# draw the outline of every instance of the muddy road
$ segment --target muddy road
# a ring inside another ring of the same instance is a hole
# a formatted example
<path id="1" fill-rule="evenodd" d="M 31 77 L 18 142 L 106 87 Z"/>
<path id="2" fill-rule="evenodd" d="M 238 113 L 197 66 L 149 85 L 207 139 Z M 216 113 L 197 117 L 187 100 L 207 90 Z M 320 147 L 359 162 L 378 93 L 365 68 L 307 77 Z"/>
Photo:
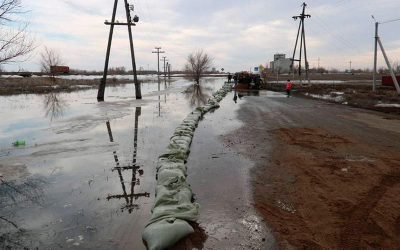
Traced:
<path id="1" fill-rule="evenodd" d="M 255 96 L 245 96 L 238 100 L 240 107 L 237 112 L 238 119 L 243 122 L 243 126 L 220 137 L 227 147 L 255 163 L 255 167 L 250 170 L 252 191 L 254 196 L 252 204 L 271 228 L 281 249 L 397 249 L 400 245 L 400 156 L 400 117 L 349 107 L 344 105 L 293 97 L 289 98 L 263 92 Z"/>

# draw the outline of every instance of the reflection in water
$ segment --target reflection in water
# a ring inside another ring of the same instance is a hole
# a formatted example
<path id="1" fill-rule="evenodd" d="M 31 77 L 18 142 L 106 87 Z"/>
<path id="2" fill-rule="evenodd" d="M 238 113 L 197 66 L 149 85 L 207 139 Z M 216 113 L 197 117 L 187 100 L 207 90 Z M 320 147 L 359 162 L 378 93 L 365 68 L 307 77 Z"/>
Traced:
<path id="1" fill-rule="evenodd" d="M 157 105 L 158 111 L 158 116 L 161 117 L 161 96 L 159 93 L 158 98 L 158 107 Z M 170 82 L 167 82 L 165 78 L 164 80 L 164 90 L 167 90 L 169 88 L 170 84 Z M 160 93 L 161 89 L 161 82 L 159 78 L 158 85 L 158 90 Z M 167 94 L 165 94 L 164 97 L 164 103 L 167 103 Z"/>
<path id="2" fill-rule="evenodd" d="M 50 120 L 63 116 L 65 110 L 68 106 L 67 101 L 60 97 L 60 93 L 50 93 L 45 96 L 43 102 L 45 113 L 45 117 L 50 117 Z"/>
<path id="3" fill-rule="evenodd" d="M 138 138 L 138 129 L 139 117 L 141 114 L 141 107 L 136 107 L 135 114 L 134 140 L 134 144 L 133 159 L 132 164 L 125 166 L 120 166 L 116 150 L 113 152 L 114 158 L 116 165 L 112 171 L 117 171 L 120 179 L 123 194 L 113 195 L 108 195 L 107 200 L 114 199 L 119 199 L 123 198 L 126 202 L 125 206 L 121 208 L 122 211 L 126 210 L 130 213 L 135 209 L 139 209 L 139 204 L 133 204 L 133 199 L 137 200 L 140 197 L 149 197 L 151 194 L 146 192 L 142 193 L 136 193 L 135 195 L 134 189 L 135 185 L 140 185 L 140 179 L 136 178 L 136 174 L 140 174 L 138 175 L 141 176 L 145 173 L 137 163 L 137 150 L 138 146 L 137 142 Z M 125 185 L 124 177 L 122 173 L 127 170 L 131 170 L 132 172 L 130 186 L 130 194 L 127 193 L 127 189 Z M 114 142 L 111 129 L 110 123 L 108 120 L 106 123 L 109 136 L 110 142 Z"/>
<path id="4" fill-rule="evenodd" d="M 184 92 L 185 96 L 189 101 L 191 107 L 197 107 L 206 104 L 207 102 L 210 97 L 209 93 L 213 90 L 211 89 L 213 88 L 204 86 L 201 84 L 191 84 Z"/>
<path id="5" fill-rule="evenodd" d="M 41 200 L 44 196 L 44 192 L 42 186 L 47 183 L 41 178 L 28 178 L 22 183 L 16 183 L 13 181 L 7 181 L 0 177 L 0 249 L 28 249 L 24 242 L 26 237 L 29 237 L 27 230 L 22 227 L 22 223 L 17 216 L 17 212 L 27 206 L 34 204 L 41 206 Z"/>

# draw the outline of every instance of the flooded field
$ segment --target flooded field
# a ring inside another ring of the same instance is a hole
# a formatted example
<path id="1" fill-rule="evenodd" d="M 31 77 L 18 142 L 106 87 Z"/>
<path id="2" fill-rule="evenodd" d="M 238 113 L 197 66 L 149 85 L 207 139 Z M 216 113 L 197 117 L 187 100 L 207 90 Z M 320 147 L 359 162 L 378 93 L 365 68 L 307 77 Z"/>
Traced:
<path id="1" fill-rule="evenodd" d="M 222 79 L 210 79 L 199 88 L 194 87 L 187 81 L 180 79 L 172 83 L 151 83 L 142 85 L 143 100 L 134 100 L 134 85 L 125 85 L 106 89 L 106 102 L 98 103 L 96 99 L 97 90 L 90 90 L 65 94 L 27 95 L 0 97 L 2 120 L 0 127 L 0 172 L 1 176 L 0 203 L 0 248 L 18 249 L 23 247 L 46 249 L 74 248 L 123 249 L 145 249 L 141 239 L 141 233 L 150 216 L 151 207 L 154 200 L 155 178 L 155 166 L 158 157 L 166 147 L 175 128 L 195 106 L 206 100 L 211 94 L 223 85 Z M 12 146 L 12 141 L 25 140 L 25 146 Z"/>

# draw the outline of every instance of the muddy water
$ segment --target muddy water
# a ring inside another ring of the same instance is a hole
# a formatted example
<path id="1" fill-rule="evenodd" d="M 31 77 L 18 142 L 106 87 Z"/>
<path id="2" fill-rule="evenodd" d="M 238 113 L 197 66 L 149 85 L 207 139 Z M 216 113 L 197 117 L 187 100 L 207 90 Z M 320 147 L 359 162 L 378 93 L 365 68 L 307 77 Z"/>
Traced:
<path id="1" fill-rule="evenodd" d="M 242 92 L 238 93 L 234 91 L 228 94 L 220 103 L 220 107 L 210 114 L 205 115 L 203 120 L 199 124 L 194 137 L 190 156 L 187 163 L 188 171 L 188 181 L 193 187 L 197 200 L 201 205 L 201 216 L 199 221 L 200 227 L 204 229 L 208 237 L 203 243 L 194 247 L 208 249 L 276 249 L 275 240 L 269 228 L 267 228 L 257 212 L 253 210 L 251 185 L 249 178 L 249 172 L 254 163 L 240 156 L 229 147 L 221 142 L 220 136 L 241 128 L 243 124 L 236 118 L 237 111 L 248 96 L 256 95 L 261 96 L 259 92 Z"/>
<path id="2" fill-rule="evenodd" d="M 0 127 L 0 172 L 1 176 L 0 197 L 0 248 L 18 249 L 26 247 L 44 249 L 145 249 L 141 239 L 141 233 L 150 216 L 150 210 L 154 200 L 155 180 L 155 168 L 157 157 L 164 151 L 175 128 L 196 105 L 222 86 L 222 79 L 210 80 L 200 89 L 191 88 L 188 93 L 181 93 L 191 84 L 181 79 L 173 83 L 149 84 L 142 84 L 143 100 L 138 101 L 134 100 L 134 85 L 128 85 L 106 89 L 106 102 L 96 103 L 97 90 L 89 90 L 75 93 L 0 97 L 1 122 Z M 12 147 L 11 143 L 17 140 L 26 140 L 26 146 Z"/>

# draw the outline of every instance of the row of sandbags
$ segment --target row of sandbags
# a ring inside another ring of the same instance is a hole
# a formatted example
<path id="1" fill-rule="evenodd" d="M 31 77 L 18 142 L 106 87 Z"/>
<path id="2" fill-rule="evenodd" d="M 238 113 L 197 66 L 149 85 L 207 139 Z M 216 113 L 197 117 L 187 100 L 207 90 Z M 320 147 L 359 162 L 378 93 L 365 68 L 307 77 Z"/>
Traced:
<path id="1" fill-rule="evenodd" d="M 198 107 L 190 113 L 176 129 L 165 152 L 159 156 L 157 167 L 157 173 L 156 200 L 152 207 L 152 216 L 145 228 L 142 235 L 143 240 L 146 241 L 149 250 L 160 250 L 169 248 L 173 246 L 181 239 L 194 232 L 194 230 L 187 221 L 196 221 L 199 217 L 199 211 L 200 207 L 198 203 L 193 203 L 193 194 L 190 185 L 186 182 L 187 170 L 185 164 L 190 152 L 190 147 L 194 134 L 196 128 L 203 115 L 211 110 L 219 107 L 218 103 L 232 88 L 232 84 L 226 82 L 222 88 L 212 95 L 214 98 L 208 100 L 208 104 Z"/>

